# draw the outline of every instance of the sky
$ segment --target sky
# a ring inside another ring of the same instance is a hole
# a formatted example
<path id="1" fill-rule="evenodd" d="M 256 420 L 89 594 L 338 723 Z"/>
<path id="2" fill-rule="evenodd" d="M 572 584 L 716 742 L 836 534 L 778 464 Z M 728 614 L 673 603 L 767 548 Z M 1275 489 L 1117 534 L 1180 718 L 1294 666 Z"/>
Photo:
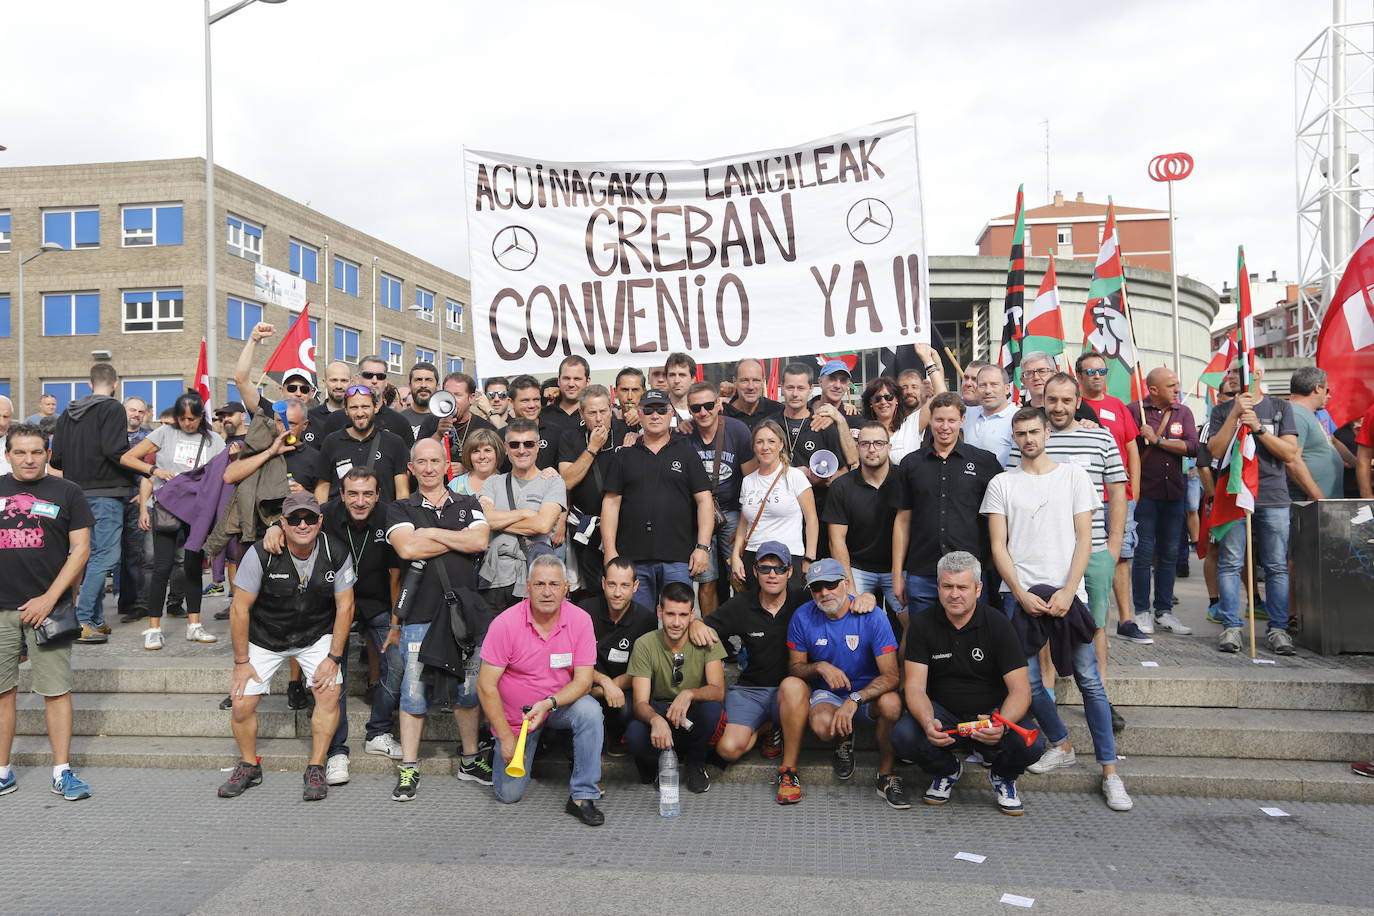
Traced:
<path id="1" fill-rule="evenodd" d="M 462 275 L 467 265 L 461 159 L 463 147 L 576 160 L 702 159 L 802 142 L 905 113 L 917 114 L 929 254 L 971 254 L 985 220 L 1013 210 L 1017 184 L 1025 182 L 1028 208 L 1046 203 L 1045 120 L 1050 124 L 1049 191 L 1164 210 L 1167 190 L 1145 174 L 1152 156 L 1182 150 L 1194 155 L 1196 172 L 1176 188 L 1178 269 L 1216 288 L 1235 277 L 1236 245 L 1245 244 L 1250 270 L 1293 280 L 1297 273 L 1294 56 L 1329 23 L 1331 6 L 1314 0 L 1120 3 L 791 2 L 682 4 L 542 2 L 497 5 L 443 0 L 290 0 L 281 4 L 255 3 L 213 26 L 215 156 L 217 164 Z M 203 6 L 199 0 L 43 0 L 6 9 L 6 93 L 0 128 L 0 167 L 204 155 Z M 1369 18 L 1368 2 L 1354 1 L 1351 15 Z"/>

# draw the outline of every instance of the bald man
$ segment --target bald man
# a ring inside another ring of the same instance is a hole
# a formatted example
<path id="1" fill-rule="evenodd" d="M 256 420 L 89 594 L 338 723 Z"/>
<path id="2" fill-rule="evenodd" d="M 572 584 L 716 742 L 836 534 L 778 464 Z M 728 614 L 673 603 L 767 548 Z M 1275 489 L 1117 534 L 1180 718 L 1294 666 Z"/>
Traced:
<path id="1" fill-rule="evenodd" d="M 734 380 L 736 391 L 735 398 L 724 407 L 725 415 L 745 423 L 751 430 L 764 419 L 780 417 L 784 407 L 781 403 L 764 396 L 765 384 L 765 373 L 763 364 L 759 359 L 742 359 L 737 363 Z"/>

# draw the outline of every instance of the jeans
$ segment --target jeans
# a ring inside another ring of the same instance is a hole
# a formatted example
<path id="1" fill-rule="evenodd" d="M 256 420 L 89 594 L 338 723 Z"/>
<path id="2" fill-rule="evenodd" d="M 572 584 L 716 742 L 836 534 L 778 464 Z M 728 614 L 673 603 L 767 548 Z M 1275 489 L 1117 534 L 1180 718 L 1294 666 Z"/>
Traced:
<path id="1" fill-rule="evenodd" d="M 88 500 L 95 522 L 91 537 L 90 556 L 79 592 L 77 614 L 80 621 L 92 627 L 98 627 L 104 624 L 103 602 L 106 576 L 119 569 L 124 525 L 124 499 L 111 497 L 89 497 Z"/>
<path id="2" fill-rule="evenodd" d="M 638 585 L 633 599 L 648 608 L 657 608 L 658 596 L 665 585 L 671 582 L 682 582 L 690 587 L 692 580 L 689 571 L 689 562 L 641 561 L 634 564 Z"/>
<path id="3" fill-rule="evenodd" d="M 430 622 L 417 624 L 404 624 L 402 628 L 398 653 L 403 665 L 403 671 L 398 699 L 399 708 L 403 712 L 411 715 L 422 716 L 428 712 L 429 704 L 426 686 L 422 680 L 423 667 L 419 660 L 419 654 L 424 638 L 430 628 Z"/>
<path id="4" fill-rule="evenodd" d="M 598 784 L 601 778 L 601 756 L 604 726 L 599 702 L 585 694 L 571 705 L 553 710 L 541 727 L 527 734 L 524 758 L 525 776 L 516 778 L 507 774 L 500 738 L 497 738 L 493 763 L 493 788 L 497 800 L 509 804 L 519 802 L 528 788 L 533 758 L 544 727 L 573 731 L 573 767 L 570 781 L 571 797 L 576 800 L 599 799 L 601 794 Z"/>
<path id="5" fill-rule="evenodd" d="M 177 551 L 188 528 L 184 524 L 178 532 L 167 534 L 153 532 L 153 565 L 149 589 L 147 610 L 151 619 L 157 619 L 162 616 L 168 583 Z M 185 607 L 188 614 L 200 615 L 202 593 L 201 580 L 203 554 L 198 551 L 183 550 L 183 558 L 180 566 L 185 578 L 184 595 Z"/>
<path id="6" fill-rule="evenodd" d="M 884 607 L 894 613 L 898 613 L 906 609 L 897 605 L 892 590 L 892 578 L 890 572 L 873 572 L 855 567 L 851 567 L 856 591 L 861 594 L 866 592 L 873 593 L 881 599 L 880 606 Z"/>
<path id="7" fill-rule="evenodd" d="M 697 764 L 705 764 L 711 741 L 722 714 L 721 704 L 714 701 L 690 703 L 687 719 L 694 725 L 688 730 L 669 725 L 673 746 L 682 761 Z M 631 753 L 641 764 L 657 768 L 660 751 L 651 744 L 649 724 L 637 719 L 630 723 L 625 733 L 626 743 Z M 655 701 L 650 704 L 661 716 L 669 708 L 670 702 Z"/>
<path id="8" fill-rule="evenodd" d="M 1102 765 L 1114 764 L 1117 759 L 1109 702 L 1099 672 L 1093 642 L 1076 645 L 1073 655 L 1073 675 L 1083 699 L 1084 710 L 1094 747 L 1097 762 Z M 1031 712 L 1043 731 L 1046 742 L 1056 746 L 1067 737 L 1068 731 L 1057 711 L 1056 701 L 1045 691 L 1037 653 L 1028 659 L 1028 669 L 1032 690 Z"/>
<path id="9" fill-rule="evenodd" d="M 1154 612 L 1156 616 L 1172 612 L 1178 548 L 1177 542 L 1185 509 L 1184 499 L 1164 500 L 1141 498 L 1137 503 L 1135 513 L 1138 538 L 1132 563 L 1132 588 L 1135 614 L 1146 614 L 1150 608 L 1151 572 L 1154 580 Z"/>
<path id="10" fill-rule="evenodd" d="M 923 771 L 932 776 L 950 776 L 960 771 L 960 763 L 952 751 L 959 749 L 966 751 L 978 751 L 990 765 L 993 775 L 1006 779 L 1016 779 L 1039 757 L 1043 747 L 1043 738 L 1038 738 L 1031 746 L 1027 746 L 1023 738 L 1010 729 L 1006 729 L 1003 737 L 997 745 L 991 746 L 967 737 L 955 735 L 955 744 L 937 748 L 931 744 L 923 729 L 911 715 L 903 715 L 894 726 L 892 737 L 893 748 L 899 757 L 914 760 Z M 934 716 L 943 728 L 952 728 L 959 724 L 959 719 L 937 703 L 931 701 Z M 1034 727 L 1028 716 L 1018 724 L 1026 728 Z"/>
<path id="11" fill-rule="evenodd" d="M 403 671 L 403 665 L 399 645 L 382 652 L 381 648 L 390 631 L 390 613 L 387 611 L 376 615 L 367 622 L 366 634 L 380 655 L 380 683 L 375 692 L 365 733 L 367 741 L 384 733 L 393 733 L 393 720 L 398 707 Z"/>
<path id="12" fill-rule="evenodd" d="M 145 533 L 138 527 L 139 507 L 137 501 L 128 501 L 124 506 L 120 564 L 117 584 L 118 590 L 118 607 L 121 612 L 143 607 L 143 577 Z"/>
<path id="13" fill-rule="evenodd" d="M 721 509 L 725 522 L 716 527 L 710 542 L 711 547 L 707 569 L 693 578 L 693 582 L 702 583 L 714 582 L 723 576 L 728 578 L 730 573 L 729 559 L 735 534 L 739 521 L 740 509 Z"/>
<path id="14" fill-rule="evenodd" d="M 1265 605 L 1268 615 L 1268 630 L 1287 630 L 1289 594 L 1287 559 L 1290 521 L 1290 506 L 1257 508 L 1252 517 L 1255 562 L 1263 567 Z M 1243 519 L 1232 526 L 1220 543 L 1217 572 L 1223 627 L 1238 627 L 1242 625 L 1240 613 L 1240 594 L 1245 562 L 1246 536 Z"/>
<path id="15" fill-rule="evenodd" d="M 919 613 L 937 604 L 938 600 L 937 576 L 919 576 L 907 573 L 905 577 L 906 589 L 906 608 L 909 614 Z"/>

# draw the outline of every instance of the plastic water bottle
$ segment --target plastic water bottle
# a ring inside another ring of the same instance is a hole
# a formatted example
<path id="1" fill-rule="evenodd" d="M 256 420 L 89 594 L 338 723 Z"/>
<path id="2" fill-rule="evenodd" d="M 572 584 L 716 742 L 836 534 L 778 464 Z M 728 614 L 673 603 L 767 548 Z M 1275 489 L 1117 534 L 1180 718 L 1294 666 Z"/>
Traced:
<path id="1" fill-rule="evenodd" d="M 680 815 L 681 809 L 679 790 L 679 769 L 677 755 L 671 747 L 661 752 L 658 778 L 660 791 L 660 816 L 667 818 L 674 818 Z"/>

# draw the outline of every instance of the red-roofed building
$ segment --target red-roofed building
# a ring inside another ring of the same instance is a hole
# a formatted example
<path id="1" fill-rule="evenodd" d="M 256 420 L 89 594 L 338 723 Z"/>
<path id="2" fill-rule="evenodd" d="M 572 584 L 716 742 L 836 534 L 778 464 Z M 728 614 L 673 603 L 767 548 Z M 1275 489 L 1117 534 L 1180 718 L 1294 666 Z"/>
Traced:
<path id="1" fill-rule="evenodd" d="M 1065 199 L 1062 193 L 1057 191 L 1051 204 L 1026 210 L 1026 257 L 1047 257 L 1053 248 L 1056 258 L 1094 262 L 1099 251 L 1108 204 L 1086 202 L 1081 191 L 1072 202 Z M 1170 271 L 1167 212 L 1163 211 L 1117 205 L 1115 210 L 1123 264 L 1166 272 Z M 979 255 L 1006 257 L 1010 251 L 1015 222 L 1015 212 L 987 221 L 976 242 Z"/>

